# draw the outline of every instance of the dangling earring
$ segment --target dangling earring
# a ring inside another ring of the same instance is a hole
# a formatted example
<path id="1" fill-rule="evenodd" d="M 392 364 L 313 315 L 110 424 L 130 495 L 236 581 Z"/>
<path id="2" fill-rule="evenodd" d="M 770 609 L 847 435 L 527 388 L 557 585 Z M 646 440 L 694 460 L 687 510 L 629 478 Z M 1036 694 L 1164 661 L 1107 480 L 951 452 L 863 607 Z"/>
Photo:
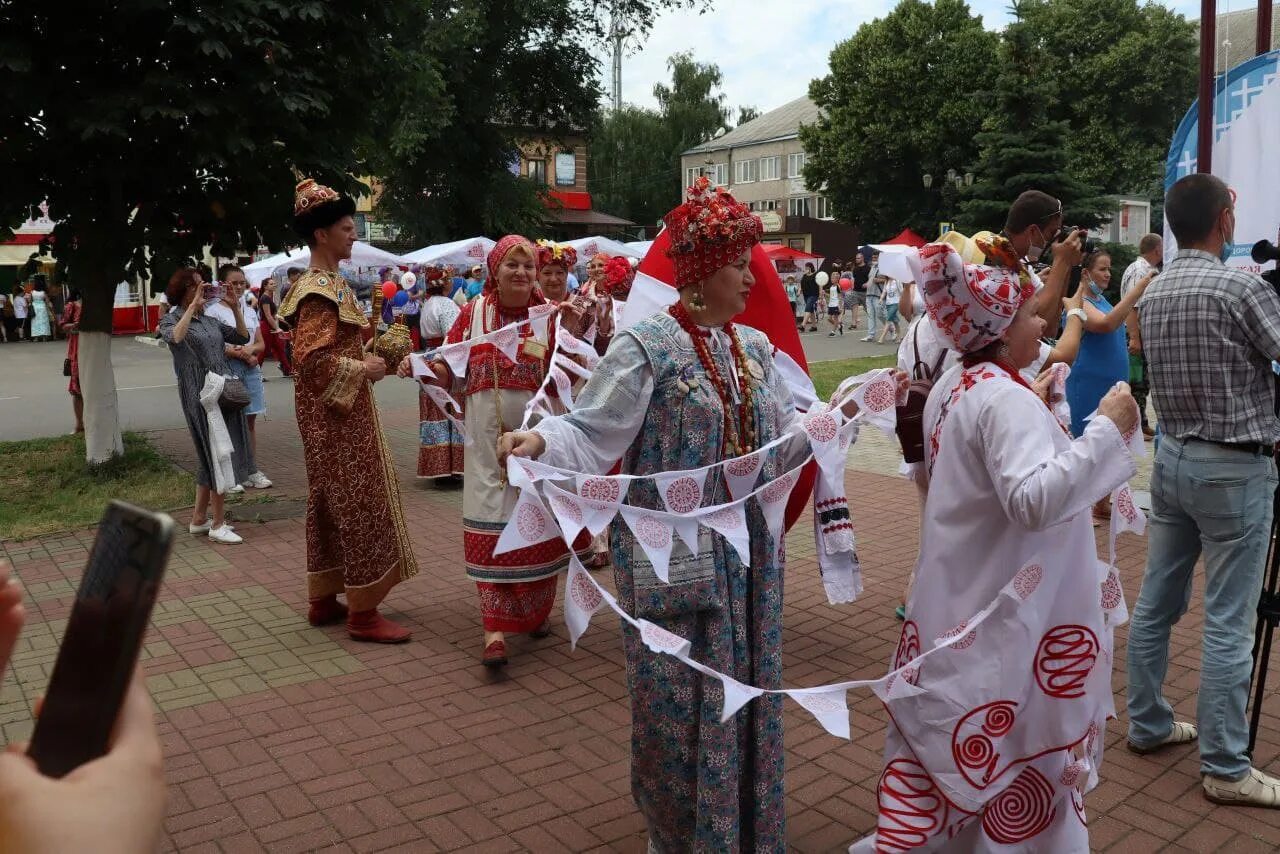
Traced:
<path id="1" fill-rule="evenodd" d="M 706 306 L 703 298 L 703 293 L 700 285 L 697 290 L 693 292 L 690 301 L 690 309 L 697 312 L 705 311 Z"/>
<path id="2" fill-rule="evenodd" d="M 1008 344 L 1002 341 L 997 350 L 998 359 L 1007 360 L 1010 354 Z"/>

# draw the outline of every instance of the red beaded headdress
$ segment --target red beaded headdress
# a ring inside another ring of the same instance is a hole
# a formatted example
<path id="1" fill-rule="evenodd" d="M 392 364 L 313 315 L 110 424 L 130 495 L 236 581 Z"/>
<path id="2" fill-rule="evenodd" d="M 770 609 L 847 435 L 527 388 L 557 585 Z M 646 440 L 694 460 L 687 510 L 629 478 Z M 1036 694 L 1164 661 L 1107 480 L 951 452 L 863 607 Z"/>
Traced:
<path id="1" fill-rule="evenodd" d="M 663 219 L 671 234 L 671 244 L 667 254 L 674 262 L 676 287 L 681 288 L 704 281 L 759 241 L 763 228 L 761 221 L 746 205 L 737 201 L 727 190 L 712 187 L 709 179 L 703 175 L 689 188 L 687 201 L 667 214 Z"/>
<path id="2" fill-rule="evenodd" d="M 576 265 L 578 258 L 576 249 L 566 244 L 561 244 L 545 240 L 539 240 L 537 246 L 537 267 L 539 271 L 546 266 L 553 264 L 562 265 L 567 271 Z"/>
<path id="3" fill-rule="evenodd" d="M 446 268 L 434 265 L 429 265 L 423 271 L 424 287 L 429 290 L 443 287 L 446 279 Z"/>

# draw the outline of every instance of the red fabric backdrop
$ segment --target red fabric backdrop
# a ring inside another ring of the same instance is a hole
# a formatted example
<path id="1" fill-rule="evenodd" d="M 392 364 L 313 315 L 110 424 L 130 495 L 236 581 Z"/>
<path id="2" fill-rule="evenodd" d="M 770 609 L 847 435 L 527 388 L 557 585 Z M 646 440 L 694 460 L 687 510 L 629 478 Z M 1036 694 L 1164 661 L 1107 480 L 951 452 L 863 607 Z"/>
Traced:
<path id="1" fill-rule="evenodd" d="M 753 249 L 750 269 L 755 281 L 745 309 L 734 321 L 757 329 L 765 333 L 773 345 L 786 353 L 807 371 L 808 367 L 793 313 L 782 282 L 772 262 L 762 246 L 758 244 Z M 639 271 L 667 284 L 674 284 L 674 265 L 666 253 L 670 243 L 669 232 L 663 231 L 657 238 L 639 266 Z M 808 506 L 816 474 L 816 463 L 810 462 L 802 472 L 802 476 L 788 503 L 786 523 L 789 530 Z"/>

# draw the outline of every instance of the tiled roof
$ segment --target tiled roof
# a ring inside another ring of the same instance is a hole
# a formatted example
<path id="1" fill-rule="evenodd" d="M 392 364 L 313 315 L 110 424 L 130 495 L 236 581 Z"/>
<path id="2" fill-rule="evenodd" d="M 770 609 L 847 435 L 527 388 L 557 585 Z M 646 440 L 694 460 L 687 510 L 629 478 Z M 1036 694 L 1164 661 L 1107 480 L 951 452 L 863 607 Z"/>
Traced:
<path id="1" fill-rule="evenodd" d="M 1256 7 L 1218 14 L 1216 24 L 1216 54 L 1215 67 L 1218 72 L 1232 68 L 1255 55 L 1257 11 Z M 1272 27 L 1271 50 L 1280 47 L 1280 5 L 1276 5 L 1272 12 Z M 1231 43 L 1224 47 L 1225 40 Z"/>
<path id="2" fill-rule="evenodd" d="M 814 123 L 820 115 L 819 108 L 805 95 L 766 113 L 714 139 L 685 151 L 685 155 L 721 150 L 797 136 L 800 125 Z"/>

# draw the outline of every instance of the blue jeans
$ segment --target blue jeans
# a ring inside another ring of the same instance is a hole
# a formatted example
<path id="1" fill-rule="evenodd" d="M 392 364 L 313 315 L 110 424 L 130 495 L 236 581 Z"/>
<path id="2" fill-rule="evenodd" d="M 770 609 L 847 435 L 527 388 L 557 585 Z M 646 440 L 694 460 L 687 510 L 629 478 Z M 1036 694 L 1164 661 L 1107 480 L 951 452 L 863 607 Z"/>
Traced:
<path id="1" fill-rule="evenodd" d="M 1170 734 L 1174 712 L 1161 693 L 1168 666 L 1170 629 L 1188 609 L 1195 565 L 1203 551 L 1205 572 L 1203 647 L 1197 713 L 1202 774 L 1238 781 L 1248 772 L 1246 704 L 1252 669 L 1251 651 L 1273 514 L 1278 471 L 1272 458 L 1190 439 L 1182 440 L 1165 435 L 1156 454 L 1151 477 L 1152 507 L 1148 530 L 1148 558 L 1141 591 L 1131 619 L 1127 653 L 1129 740 L 1139 746 L 1150 746 Z"/>
<path id="2" fill-rule="evenodd" d="M 881 297 L 875 296 L 868 296 L 866 299 L 866 310 L 868 318 L 868 337 L 874 338 L 877 334 L 881 311 Z"/>

